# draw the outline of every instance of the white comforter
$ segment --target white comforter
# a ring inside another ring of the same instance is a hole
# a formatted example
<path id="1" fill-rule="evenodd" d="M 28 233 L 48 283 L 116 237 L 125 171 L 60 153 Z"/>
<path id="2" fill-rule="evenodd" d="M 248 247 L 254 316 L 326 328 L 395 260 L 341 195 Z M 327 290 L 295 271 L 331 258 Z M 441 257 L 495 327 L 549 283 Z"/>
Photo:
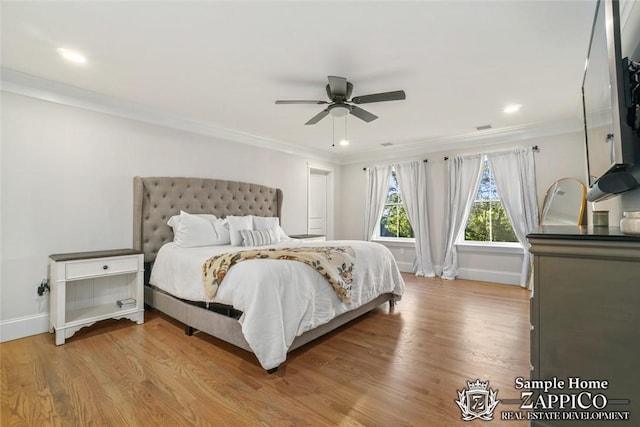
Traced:
<path id="1" fill-rule="evenodd" d="M 296 336 L 328 322 L 336 316 L 365 304 L 381 294 L 391 292 L 399 296 L 404 293 L 404 283 L 392 254 L 385 246 L 376 243 L 360 241 L 298 242 L 287 241 L 271 247 L 312 246 L 351 246 L 355 252 L 355 263 L 351 304 L 342 303 L 328 282 L 312 268 L 301 262 L 265 259 L 242 261 L 230 269 L 218 290 L 215 301 L 232 306 L 243 313 L 240 319 L 243 334 L 264 369 L 270 369 L 276 367 L 286 360 L 286 354 Z M 183 248 L 169 242 L 161 248 L 156 258 L 149 283 L 179 298 L 194 301 L 206 301 L 202 276 L 202 265 L 208 258 L 221 253 L 246 249 L 242 247 L 218 246 Z"/>

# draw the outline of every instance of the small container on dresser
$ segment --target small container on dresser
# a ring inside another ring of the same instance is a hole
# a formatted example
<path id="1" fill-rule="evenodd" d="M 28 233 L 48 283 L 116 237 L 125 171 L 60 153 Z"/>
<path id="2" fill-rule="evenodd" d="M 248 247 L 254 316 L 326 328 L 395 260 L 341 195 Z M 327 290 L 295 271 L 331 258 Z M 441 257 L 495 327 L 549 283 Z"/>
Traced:
<path id="1" fill-rule="evenodd" d="M 127 318 L 141 325 L 144 321 L 144 261 L 142 252 L 130 249 L 100 251 L 49 255 L 50 311 L 50 332 L 55 332 L 56 345 L 62 344 L 80 329 L 101 320 Z"/>
<path id="2" fill-rule="evenodd" d="M 603 210 L 599 210 L 597 211 L 593 211 L 592 214 L 592 223 L 593 227 L 608 227 L 609 225 L 609 211 Z"/>
<path id="3" fill-rule="evenodd" d="M 636 235 L 640 235 L 640 211 L 628 211 L 624 212 L 624 216 L 620 223 L 620 227 L 621 231 L 625 234 Z"/>

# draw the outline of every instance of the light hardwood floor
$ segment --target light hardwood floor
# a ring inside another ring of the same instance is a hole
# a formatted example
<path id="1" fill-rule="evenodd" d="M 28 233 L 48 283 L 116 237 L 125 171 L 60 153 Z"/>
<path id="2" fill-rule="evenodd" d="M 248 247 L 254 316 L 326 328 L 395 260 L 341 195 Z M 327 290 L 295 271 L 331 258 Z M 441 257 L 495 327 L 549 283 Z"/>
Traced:
<path id="1" fill-rule="evenodd" d="M 145 313 L 146 323 L 138 326 L 127 320 L 107 321 L 82 330 L 61 346 L 54 346 L 54 335 L 44 334 L 0 344 L 2 396 L 0 425 L 5 426 L 104 426 L 253 425 L 280 426 L 294 425 L 333 426 L 526 426 L 524 421 L 500 421 L 502 411 L 518 411 L 518 405 L 499 403 L 492 421 L 463 422 L 455 401 L 468 380 L 489 381 L 499 400 L 519 398 L 519 391 L 514 389 L 515 376 L 529 376 L 529 292 L 517 287 L 468 281 L 419 278 L 405 274 L 407 292 L 392 314 L 386 305 L 289 355 L 287 362 L 273 375 L 266 374 L 251 354 L 203 334 L 185 336 L 182 325 L 152 310 Z"/>

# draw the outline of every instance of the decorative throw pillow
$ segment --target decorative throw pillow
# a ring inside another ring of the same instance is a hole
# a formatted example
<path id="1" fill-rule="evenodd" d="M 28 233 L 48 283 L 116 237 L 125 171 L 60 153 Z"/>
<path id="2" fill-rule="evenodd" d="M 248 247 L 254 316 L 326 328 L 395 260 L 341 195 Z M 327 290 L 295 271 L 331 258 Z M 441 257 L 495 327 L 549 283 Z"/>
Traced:
<path id="1" fill-rule="evenodd" d="M 248 216 L 227 216 L 226 218 L 228 222 L 230 235 L 230 242 L 232 246 L 241 246 L 243 241 L 240 234 L 240 230 L 252 230 L 253 228 L 252 218 L 249 214 Z"/>
<path id="2" fill-rule="evenodd" d="M 279 217 L 269 217 L 253 216 L 253 230 L 273 230 L 275 238 L 274 244 L 280 241 L 289 240 L 288 236 L 286 234 L 279 224 Z"/>
<path id="3" fill-rule="evenodd" d="M 277 242 L 275 234 L 272 230 L 251 230 L 246 229 L 238 231 L 243 239 L 242 246 L 262 246 L 269 245 L 273 244 Z"/>

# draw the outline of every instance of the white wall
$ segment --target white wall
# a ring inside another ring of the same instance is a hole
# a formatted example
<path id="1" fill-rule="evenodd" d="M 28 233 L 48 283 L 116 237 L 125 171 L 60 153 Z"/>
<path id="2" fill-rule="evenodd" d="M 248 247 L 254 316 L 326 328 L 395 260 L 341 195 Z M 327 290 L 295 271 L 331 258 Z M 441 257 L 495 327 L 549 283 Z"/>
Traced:
<path id="1" fill-rule="evenodd" d="M 47 331 L 48 324 L 48 299 L 36 297 L 36 287 L 47 274 L 48 254 L 130 247 L 132 236 L 132 176 L 197 176 L 254 182 L 281 188 L 284 193 L 282 224 L 289 234 L 306 233 L 308 165 L 331 170 L 335 186 L 333 230 L 329 230 L 329 238 L 362 239 L 366 175 L 361 169 L 376 162 L 340 166 L 328 162 L 189 133 L 13 94 L 2 92 L 2 121 L 0 192 L 0 341 Z M 482 151 L 500 150 L 518 146 L 538 145 L 540 149 L 536 157 L 539 202 L 543 199 L 544 191 L 556 179 L 569 176 L 583 180 L 586 175 L 582 132 L 485 147 Z M 429 210 L 434 263 L 442 263 L 446 164 L 442 157 L 458 154 L 462 151 L 432 152 L 425 151 L 424 155 L 395 159 L 390 151 L 385 162 L 429 158 L 430 202 Z M 463 251 L 460 255 L 461 277 L 508 282 L 519 276 L 521 256 Z M 412 247 L 392 246 L 392 250 L 403 270 L 409 270 L 415 256 Z"/>
<path id="2" fill-rule="evenodd" d="M 336 189 L 340 188 L 341 178 L 340 167 L 333 164 L 247 145 L 220 140 L 48 102 L 2 91 L 1 187 L 0 226 L 1 247 L 0 282 L 0 339 L 4 340 L 46 331 L 48 320 L 48 299 L 36 298 L 36 287 L 47 275 L 48 254 L 132 247 L 132 176 L 182 176 L 205 177 L 251 182 L 281 188 L 284 194 L 282 225 L 288 234 L 305 233 L 307 229 L 307 163 L 332 170 Z M 339 210 L 339 200 L 334 200 L 334 207 Z"/>
<path id="3" fill-rule="evenodd" d="M 536 154 L 536 173 L 538 201 L 541 205 L 546 190 L 555 180 L 565 177 L 573 177 L 585 182 L 586 172 L 586 156 L 584 144 L 584 136 L 582 132 L 574 132 L 556 136 L 533 138 L 513 143 L 488 145 L 480 149 L 453 150 L 448 152 L 430 152 L 426 149 L 424 155 L 393 159 L 393 153 L 389 153 L 386 160 L 382 161 L 345 165 L 342 170 L 343 182 L 341 221 L 343 226 L 343 237 L 351 239 L 362 239 L 364 235 L 364 216 L 366 177 L 363 167 L 380 164 L 428 159 L 428 195 L 430 202 L 428 210 L 430 225 L 431 247 L 434 265 L 441 266 L 444 258 L 445 232 L 446 162 L 443 157 L 463 154 L 497 151 L 511 148 L 537 145 L 540 149 Z M 522 259 L 522 255 L 499 253 L 480 252 L 467 249 L 459 252 L 460 277 L 482 280 L 491 280 L 502 283 L 518 283 Z M 415 251 L 410 247 L 390 243 L 389 248 L 393 252 L 402 268 L 407 272 L 415 257 Z"/>

